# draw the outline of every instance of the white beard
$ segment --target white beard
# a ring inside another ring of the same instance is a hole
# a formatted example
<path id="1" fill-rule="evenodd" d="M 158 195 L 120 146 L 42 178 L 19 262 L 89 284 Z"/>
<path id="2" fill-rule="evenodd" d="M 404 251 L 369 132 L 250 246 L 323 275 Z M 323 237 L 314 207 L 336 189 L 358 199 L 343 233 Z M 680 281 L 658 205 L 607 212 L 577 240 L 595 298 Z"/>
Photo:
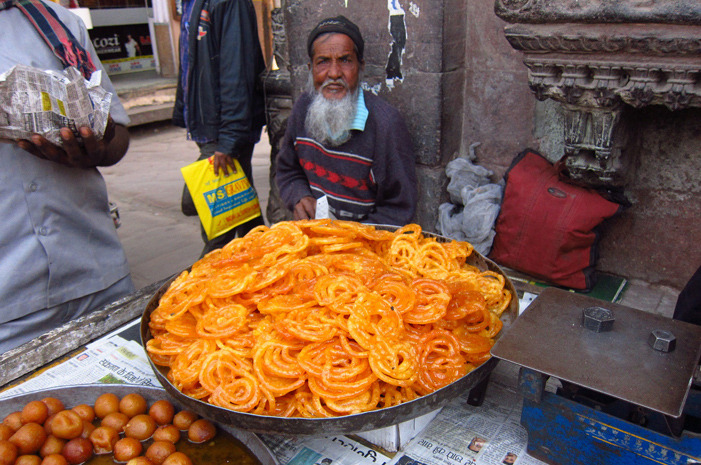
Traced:
<path id="1" fill-rule="evenodd" d="M 314 89 L 310 73 L 310 84 L 313 97 L 305 121 L 305 128 L 310 136 L 324 145 L 335 147 L 347 142 L 351 136 L 351 128 L 356 112 L 358 93 L 361 87 L 352 92 L 348 91 L 342 99 L 327 99 L 322 94 L 323 87 L 333 81 L 327 80 L 318 91 Z M 347 84 L 343 82 L 347 89 Z"/>

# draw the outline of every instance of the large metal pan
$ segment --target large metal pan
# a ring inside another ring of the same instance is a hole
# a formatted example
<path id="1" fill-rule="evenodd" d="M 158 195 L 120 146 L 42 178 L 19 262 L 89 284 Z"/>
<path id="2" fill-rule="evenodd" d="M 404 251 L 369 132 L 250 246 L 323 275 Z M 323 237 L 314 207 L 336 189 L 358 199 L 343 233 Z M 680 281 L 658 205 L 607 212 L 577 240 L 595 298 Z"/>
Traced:
<path id="1" fill-rule="evenodd" d="M 39 400 L 48 397 L 53 397 L 62 401 L 67 408 L 82 404 L 92 405 L 99 396 L 108 392 L 113 393 L 121 398 L 130 393 L 137 393 L 143 396 L 150 405 L 157 400 L 167 398 L 166 393 L 163 388 L 143 386 L 118 384 L 93 384 L 89 385 L 77 385 L 65 386 L 15 395 L 0 399 L 0 419 L 11 413 L 19 410 L 30 401 Z M 279 465 L 278 460 L 258 436 L 249 431 L 236 428 L 231 424 L 217 422 L 217 426 L 227 432 L 240 441 L 250 454 L 256 457 L 261 465 Z M 176 408 L 180 410 L 185 407 L 182 403 L 175 401 Z"/>
<path id="2" fill-rule="evenodd" d="M 254 432 L 287 435 L 349 434 L 382 428 L 416 418 L 440 408 L 466 391 L 473 388 L 488 376 L 499 360 L 493 357 L 460 379 L 430 394 L 400 405 L 357 414 L 331 418 L 288 418 L 259 415 L 228 410 L 187 396 L 174 387 L 166 377 L 167 369 L 154 364 L 149 357 L 150 362 L 159 381 L 167 391 L 181 403 L 201 415 L 219 423 L 246 429 Z M 492 261 L 474 251 L 466 262 L 483 271 L 489 270 L 503 275 L 506 280 L 506 287 L 512 294 L 511 304 L 502 315 L 501 319 L 505 327 L 511 324 L 518 315 L 518 297 L 512 283 L 500 268 Z M 171 278 L 156 292 L 145 308 L 141 323 L 141 336 L 144 346 L 152 337 L 148 325 L 151 313 L 158 305 L 160 299 L 175 278 Z M 445 237 L 425 232 L 424 236 L 432 236 L 441 241 L 449 241 Z M 394 230 L 395 228 L 382 225 L 374 225 L 379 228 Z"/>

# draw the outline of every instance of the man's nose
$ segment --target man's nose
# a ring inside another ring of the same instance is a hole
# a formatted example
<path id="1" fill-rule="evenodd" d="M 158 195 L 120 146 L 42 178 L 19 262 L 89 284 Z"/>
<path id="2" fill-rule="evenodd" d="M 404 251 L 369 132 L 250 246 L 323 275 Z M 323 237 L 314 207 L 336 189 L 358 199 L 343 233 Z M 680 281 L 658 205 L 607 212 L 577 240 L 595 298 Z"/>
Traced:
<path id="1" fill-rule="evenodd" d="M 333 79 L 336 79 L 342 76 L 342 74 L 341 67 L 339 62 L 335 60 L 333 60 L 329 69 L 329 77 Z"/>

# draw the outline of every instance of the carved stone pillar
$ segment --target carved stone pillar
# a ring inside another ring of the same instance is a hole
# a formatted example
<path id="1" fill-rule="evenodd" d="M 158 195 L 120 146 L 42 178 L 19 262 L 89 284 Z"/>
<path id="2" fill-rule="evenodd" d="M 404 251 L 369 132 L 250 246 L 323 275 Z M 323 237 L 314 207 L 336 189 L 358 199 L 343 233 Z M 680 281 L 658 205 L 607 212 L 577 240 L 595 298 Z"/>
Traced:
<path id="1" fill-rule="evenodd" d="M 281 141 L 285 133 L 287 120 L 292 108 L 292 89 L 289 68 L 289 57 L 286 36 L 284 27 L 282 10 L 278 8 L 271 11 L 271 15 L 273 38 L 273 55 L 277 68 L 268 70 L 263 78 L 266 100 L 267 131 L 271 148 L 269 177 L 270 183 L 270 188 L 268 204 L 266 210 L 266 218 L 270 224 L 292 219 L 291 213 L 283 204 L 280 197 L 275 178 L 277 159 Z"/>
<path id="2" fill-rule="evenodd" d="M 512 47 L 524 54 L 524 62 L 528 69 L 529 85 L 538 100 L 552 99 L 562 104 L 564 116 L 564 142 L 567 168 L 574 179 L 596 187 L 620 187 L 626 183 L 626 173 L 633 154 L 625 150 L 629 135 L 625 128 L 625 115 L 628 110 L 649 105 L 664 105 L 672 111 L 701 106 L 701 1 L 692 0 L 495 0 L 495 13 L 510 24 L 505 29 L 505 35 Z"/>

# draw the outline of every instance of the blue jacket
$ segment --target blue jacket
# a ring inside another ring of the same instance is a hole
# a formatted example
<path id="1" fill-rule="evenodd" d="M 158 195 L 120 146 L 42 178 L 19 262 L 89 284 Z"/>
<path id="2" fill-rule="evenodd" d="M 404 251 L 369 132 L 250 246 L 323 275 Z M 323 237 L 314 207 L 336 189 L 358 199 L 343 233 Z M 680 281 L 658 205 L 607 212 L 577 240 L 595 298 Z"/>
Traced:
<path id="1" fill-rule="evenodd" d="M 260 75 L 266 69 L 258 37 L 256 14 L 251 0 L 194 0 L 194 4 L 191 18 L 188 48 L 187 93 L 184 92 L 182 70 L 179 77 L 173 116 L 173 124 L 187 129 L 191 137 L 197 141 L 217 142 L 217 150 L 236 157 L 239 149 L 248 144 L 258 142 L 265 122 L 265 107 Z M 185 96 L 187 100 L 187 110 L 185 115 Z"/>

